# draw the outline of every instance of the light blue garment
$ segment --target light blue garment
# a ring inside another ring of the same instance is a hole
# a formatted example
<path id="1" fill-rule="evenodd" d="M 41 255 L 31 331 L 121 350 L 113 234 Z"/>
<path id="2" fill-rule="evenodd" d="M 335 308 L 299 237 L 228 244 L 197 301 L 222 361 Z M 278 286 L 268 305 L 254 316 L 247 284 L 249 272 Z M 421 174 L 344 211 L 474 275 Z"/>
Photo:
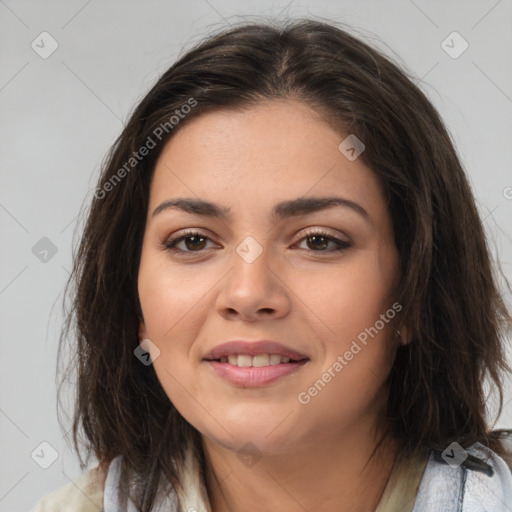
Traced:
<path id="1" fill-rule="evenodd" d="M 453 468 L 441 457 L 436 457 L 432 451 L 423 475 L 412 512 L 512 512 L 512 470 L 501 457 L 479 443 L 475 444 L 465 450 L 469 454 L 485 462 L 479 468 L 470 461 Z"/>
<path id="2" fill-rule="evenodd" d="M 512 470 L 501 457 L 479 443 L 476 443 L 465 451 L 471 456 L 479 459 L 480 463 L 472 463 L 471 457 L 456 467 L 452 467 L 438 454 L 432 451 L 421 480 L 413 512 L 512 512 Z M 104 494 L 104 512 L 137 512 L 133 502 L 129 502 L 128 508 L 123 510 L 117 505 L 120 463 L 121 459 L 119 455 L 112 461 L 106 478 Z M 179 512 L 177 497 L 174 493 L 171 497 L 161 498 L 154 508 L 154 512 Z"/>

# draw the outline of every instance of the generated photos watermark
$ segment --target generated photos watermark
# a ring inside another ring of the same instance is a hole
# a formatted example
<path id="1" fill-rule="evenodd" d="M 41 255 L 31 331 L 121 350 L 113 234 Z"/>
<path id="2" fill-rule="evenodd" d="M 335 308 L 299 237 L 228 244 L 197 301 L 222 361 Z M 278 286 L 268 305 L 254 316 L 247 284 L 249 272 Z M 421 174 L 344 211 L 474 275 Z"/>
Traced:
<path id="1" fill-rule="evenodd" d="M 339 355 L 334 363 L 305 391 L 298 393 L 298 400 L 300 404 L 305 405 L 309 404 L 313 398 L 319 394 L 333 378 L 343 370 L 356 355 L 360 353 L 362 349 L 361 345 L 366 346 L 368 342 L 368 337 L 374 338 L 402 309 L 402 305 L 396 302 L 385 313 L 381 314 L 379 320 L 376 321 L 373 326 L 366 328 L 358 334 L 357 340 L 353 339 L 350 347 L 343 355 Z"/>
<path id="2" fill-rule="evenodd" d="M 94 196 L 98 199 L 103 199 L 107 193 L 114 189 L 117 184 L 139 164 L 157 145 L 156 139 L 160 141 L 185 118 L 198 103 L 194 98 L 189 98 L 181 107 L 175 110 L 173 115 L 170 116 L 168 121 L 160 124 L 153 130 L 152 135 L 148 136 L 144 144 L 138 150 L 133 152 L 126 162 L 100 187 L 95 188 Z"/>

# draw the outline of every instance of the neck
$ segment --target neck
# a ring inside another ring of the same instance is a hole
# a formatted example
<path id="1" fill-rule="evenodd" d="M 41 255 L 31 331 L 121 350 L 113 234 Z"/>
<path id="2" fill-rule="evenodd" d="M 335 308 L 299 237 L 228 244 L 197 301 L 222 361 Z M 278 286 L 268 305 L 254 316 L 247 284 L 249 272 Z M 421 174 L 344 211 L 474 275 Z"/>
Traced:
<path id="1" fill-rule="evenodd" d="M 303 512 L 310 509 L 319 512 L 373 512 L 381 499 L 399 449 L 399 442 L 386 436 L 371 460 L 370 456 L 379 441 L 370 431 L 359 426 L 341 434 L 316 436 L 313 441 L 292 447 L 284 453 L 274 454 L 265 452 L 255 464 L 248 467 L 241 463 L 237 453 L 204 438 L 203 442 L 206 458 L 206 483 L 213 512 L 258 512 L 262 510 L 285 510 L 291 512 Z"/>

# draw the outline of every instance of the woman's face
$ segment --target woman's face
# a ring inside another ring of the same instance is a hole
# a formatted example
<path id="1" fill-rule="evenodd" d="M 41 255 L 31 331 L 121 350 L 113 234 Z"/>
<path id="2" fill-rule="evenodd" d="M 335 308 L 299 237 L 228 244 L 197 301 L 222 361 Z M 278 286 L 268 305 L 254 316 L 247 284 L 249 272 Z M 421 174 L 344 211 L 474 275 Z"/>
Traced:
<path id="1" fill-rule="evenodd" d="M 236 451 L 249 441 L 263 453 L 280 453 L 312 442 L 320 436 L 338 436 L 381 414 L 384 398 L 384 385 L 395 355 L 400 305 L 395 303 L 392 293 L 398 279 L 398 256 L 390 218 L 380 186 L 373 172 L 354 156 L 347 141 L 340 151 L 339 146 L 349 134 L 340 135 L 301 103 L 290 101 L 268 101 L 243 112 L 226 110 L 203 114 L 185 124 L 167 144 L 156 165 L 152 183 L 138 279 L 138 290 L 144 318 L 139 331 L 140 339 L 149 338 L 155 372 L 169 398 L 184 417 L 206 437 Z M 232 348 L 228 362 L 209 362 L 211 350 L 231 340 L 247 340 L 247 347 Z M 180 199 L 214 204 L 188 211 L 179 207 L 157 208 L 163 203 Z M 292 350 L 306 361 L 286 363 L 279 357 L 280 348 Z M 326 207 L 307 199 L 342 198 Z M 282 346 L 254 346 L 258 340 L 270 340 Z"/>

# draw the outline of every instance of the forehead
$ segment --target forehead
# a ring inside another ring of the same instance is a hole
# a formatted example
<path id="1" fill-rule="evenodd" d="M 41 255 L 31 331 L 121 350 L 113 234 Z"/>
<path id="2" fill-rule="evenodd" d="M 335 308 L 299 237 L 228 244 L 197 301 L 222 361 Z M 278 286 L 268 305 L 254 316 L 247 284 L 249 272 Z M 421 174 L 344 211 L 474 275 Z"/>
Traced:
<path id="1" fill-rule="evenodd" d="M 223 109 L 201 114 L 187 122 L 166 144 L 157 162 L 151 187 L 150 208 L 171 197 L 198 197 L 225 204 L 233 210 L 240 208 L 252 208 L 302 196 L 314 196 L 331 195 L 335 192 L 355 201 L 367 203 L 375 215 L 382 214 L 383 198 L 377 177 L 359 158 L 351 162 L 338 148 L 348 134 L 335 130 L 308 106 L 296 101 L 267 101 L 243 110 Z"/>

